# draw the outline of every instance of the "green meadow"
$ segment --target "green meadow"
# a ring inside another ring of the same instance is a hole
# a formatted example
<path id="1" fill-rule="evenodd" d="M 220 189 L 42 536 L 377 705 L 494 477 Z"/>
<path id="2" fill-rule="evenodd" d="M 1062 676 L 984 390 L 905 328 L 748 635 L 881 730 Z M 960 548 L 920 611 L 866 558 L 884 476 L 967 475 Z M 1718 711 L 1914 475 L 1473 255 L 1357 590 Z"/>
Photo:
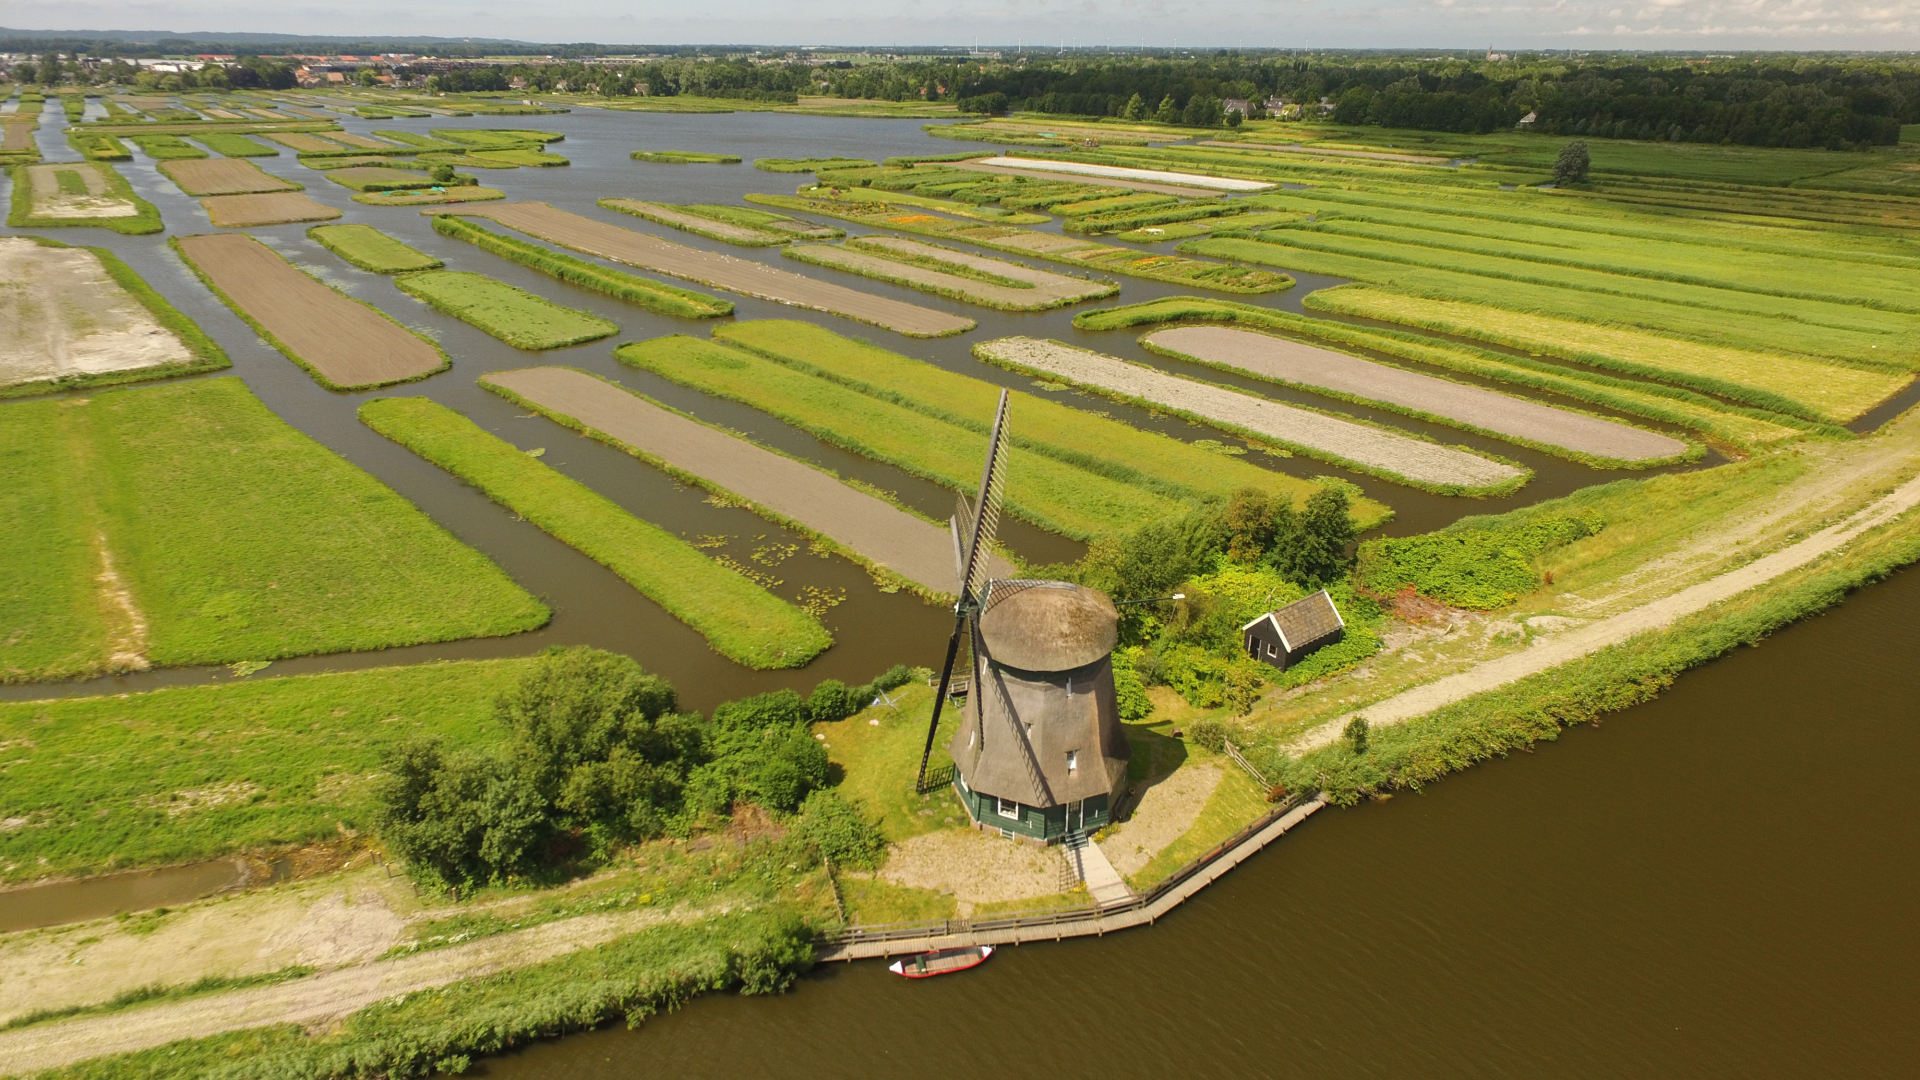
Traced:
<path id="1" fill-rule="evenodd" d="M 394 280 L 398 288 L 440 311 L 469 323 L 516 348 L 535 351 L 565 347 L 617 334 L 618 325 L 580 310 L 568 308 L 499 281 L 471 272 L 437 270 L 405 275 Z"/>

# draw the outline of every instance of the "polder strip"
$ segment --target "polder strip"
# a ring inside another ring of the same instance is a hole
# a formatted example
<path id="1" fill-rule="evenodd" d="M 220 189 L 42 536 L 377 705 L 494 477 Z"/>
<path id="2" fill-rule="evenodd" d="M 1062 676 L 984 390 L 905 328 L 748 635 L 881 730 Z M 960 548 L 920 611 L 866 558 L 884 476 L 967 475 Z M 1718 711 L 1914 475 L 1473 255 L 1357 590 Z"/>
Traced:
<path id="1" fill-rule="evenodd" d="M 857 240 L 845 245 L 803 245 L 785 249 L 783 256 L 814 265 L 824 266 L 999 310 L 1016 311 L 1045 310 L 1118 293 L 1118 285 L 1047 274 L 1045 283 L 1029 281 L 1006 284 L 979 280 L 987 274 L 979 268 L 995 261 L 956 253 L 956 263 L 944 263 L 931 256 L 946 249 L 914 244 L 923 254 L 880 243 L 863 243 Z M 952 272 L 956 269 L 973 271 L 971 276 Z"/>
<path id="2" fill-rule="evenodd" d="M 977 486 L 986 433 L 937 419 L 748 352 L 695 338 L 672 336 L 621 346 L 614 354 L 620 361 L 700 391 L 751 406 L 823 440 L 963 493 Z M 1129 532 L 1140 524 L 1178 513 L 1180 502 L 1040 455 L 1023 455 L 1010 473 L 1007 510 L 1039 526 L 1079 539 Z M 1024 415 L 1023 402 L 1015 405 L 1015 416 Z"/>
<path id="3" fill-rule="evenodd" d="M 399 273 L 441 268 L 444 264 L 439 258 L 428 255 L 368 225 L 348 224 L 315 226 L 306 231 L 309 237 L 339 257 L 362 270 L 380 274 Z"/>
<path id="4" fill-rule="evenodd" d="M 1249 486 L 1301 504 L 1318 488 L 1314 483 L 1213 453 L 1166 436 L 1143 431 L 1096 413 L 1067 406 L 1023 392 L 1015 393 L 1013 440 L 1018 448 L 1183 502 L 1230 494 Z M 999 398 L 997 386 L 802 323 L 762 319 L 716 328 L 714 337 L 806 373 L 986 436 Z M 1384 506 L 1366 499 L 1354 500 L 1354 517 L 1366 525 L 1376 524 L 1390 516 Z"/>
<path id="5" fill-rule="evenodd" d="M 614 571 L 637 590 L 701 634 L 721 654 L 748 667 L 763 669 L 800 667 L 831 645 L 830 634 L 812 617 L 658 527 L 637 518 L 603 496 L 540 463 L 451 410 L 423 398 L 387 398 L 366 402 L 358 411 L 363 423 L 476 487 L 502 505 Z"/>
<path id="6" fill-rule="evenodd" d="M 515 347 L 535 351 L 565 347 L 617 334 L 619 325 L 578 310 L 565 307 L 502 282 L 471 272 L 437 270 L 403 275 L 394 280 L 399 289 L 443 313 L 458 318 Z"/>
<path id="7" fill-rule="evenodd" d="M 652 281 L 620 271 L 609 269 L 527 242 L 497 234 L 452 214 L 435 215 L 432 220 L 435 231 L 473 244 L 480 249 L 532 268 L 562 281 L 655 311 L 687 318 L 713 318 L 733 313 L 734 304 L 710 295 Z"/>

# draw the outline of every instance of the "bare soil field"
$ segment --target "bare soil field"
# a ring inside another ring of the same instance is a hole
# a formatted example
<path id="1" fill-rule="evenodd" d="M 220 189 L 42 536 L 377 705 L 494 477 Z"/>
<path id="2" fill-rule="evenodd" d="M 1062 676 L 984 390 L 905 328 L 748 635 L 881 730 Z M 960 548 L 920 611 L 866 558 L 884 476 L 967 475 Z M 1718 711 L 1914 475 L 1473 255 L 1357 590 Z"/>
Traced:
<path id="1" fill-rule="evenodd" d="M 1158 193 L 1190 197 L 1212 197 L 1220 194 L 1218 189 L 1152 181 L 1145 179 L 1120 179 L 1108 176 L 1075 174 L 1072 178 L 1074 182 L 1088 185 Z M 1022 161 L 1026 159 L 975 159 L 947 163 L 947 167 L 1004 176 L 1023 176 L 1031 179 L 1060 181 L 1065 178 L 1061 172 L 1006 165 L 983 163 L 987 161 Z"/>
<path id="2" fill-rule="evenodd" d="M 430 188 L 436 186 L 426 173 L 390 167 L 382 163 L 383 159 L 354 159 L 361 162 L 372 162 L 328 170 L 325 174 L 329 180 L 357 191 L 362 191 L 381 185 L 405 185 L 409 187 Z"/>
<path id="3" fill-rule="evenodd" d="M 396 148 L 397 144 L 383 140 L 343 131 L 330 134 L 329 139 L 355 147 L 365 149 L 391 150 Z"/>
<path id="4" fill-rule="evenodd" d="M 312 135 L 294 132 L 262 132 L 262 137 L 277 142 L 298 152 L 321 152 L 334 151 L 347 148 L 342 144 Z"/>
<path id="5" fill-rule="evenodd" d="M 488 218 L 517 231 L 579 251 L 748 296 L 844 316 L 913 337 L 940 337 L 961 333 L 976 326 L 973 320 L 823 282 L 741 258 L 703 251 L 557 209 L 543 202 L 523 202 L 448 212 Z"/>
<path id="6" fill-rule="evenodd" d="M 51 219 L 86 219 L 132 217 L 139 213 L 138 207 L 130 201 L 110 195 L 108 181 L 97 164 L 88 161 L 26 166 L 31 185 L 31 217 Z M 85 187 L 85 194 L 61 191 L 59 176 L 63 173 L 79 176 Z"/>
<path id="7" fill-rule="evenodd" d="M 825 472 L 667 410 L 617 386 L 584 373 L 565 368 L 545 367 L 488 374 L 481 382 L 502 388 L 537 406 L 569 418 L 672 468 L 696 476 L 825 537 L 934 592 L 951 592 L 953 587 L 953 550 L 949 532 L 845 484 Z"/>
<path id="8" fill-rule="evenodd" d="M 94 254 L 82 248 L 46 248 L 26 238 L 0 238 L 0 324 L 9 330 L 0 336 L 0 387 L 79 374 L 91 374 L 191 362 L 193 354 L 177 336 L 160 326 L 148 309 L 110 277 Z"/>
<path id="9" fill-rule="evenodd" d="M 1194 326 L 1163 330 L 1142 338 L 1149 347 L 1185 356 L 1205 364 L 1233 368 L 1282 383 L 1386 403 L 1456 421 L 1490 432 L 1604 458 L 1628 461 L 1666 459 L 1684 452 L 1687 444 L 1669 436 L 1586 415 L 1268 335 L 1224 327 Z"/>
<path id="10" fill-rule="evenodd" d="M 609 199 L 607 205 L 629 210 L 644 218 L 697 233 L 746 244 L 768 246 L 785 243 L 790 237 L 686 213 L 668 206 L 632 199 Z"/>
<path id="11" fill-rule="evenodd" d="M 288 223 L 331 220 L 343 216 L 341 211 L 326 206 L 299 192 L 280 192 L 268 194 L 247 194 L 218 196 L 201 200 L 201 205 L 207 210 L 214 226 L 236 228 Z"/>
<path id="12" fill-rule="evenodd" d="M 4 124 L 4 138 L 0 142 L 0 151 L 26 151 L 34 149 L 34 132 L 37 125 L 33 123 L 20 122 Z"/>
<path id="13" fill-rule="evenodd" d="M 1163 407 L 1321 455 L 1327 455 L 1424 486 L 1443 488 L 1485 489 L 1520 481 L 1526 474 L 1518 468 L 1465 451 L 1429 443 L 1404 435 L 1179 377 L 1111 357 L 1039 339 L 1015 337 L 980 344 L 975 350 L 987 358 Z"/>
<path id="14" fill-rule="evenodd" d="M 865 244 L 908 258 L 932 259 L 1031 284 L 1029 288 L 1017 288 L 969 278 L 887 258 L 869 251 L 831 245 L 805 245 L 789 249 L 790 256 L 803 261 L 833 266 L 880 279 L 896 281 L 939 294 L 949 295 L 1007 310 L 1041 310 L 1114 294 L 1119 288 L 1112 284 L 1041 271 L 1001 260 L 963 253 L 901 238 L 876 236 L 862 239 Z"/>
<path id="15" fill-rule="evenodd" d="M 316 373 L 326 384 L 344 389 L 367 388 L 421 377 L 447 366 L 446 358 L 435 346 L 410 332 L 376 310 L 342 295 L 292 266 L 275 252 L 244 234 L 186 236 L 175 241 L 184 255 L 235 310 L 261 329 L 287 355 Z"/>
<path id="16" fill-rule="evenodd" d="M 207 158 L 160 161 L 158 169 L 190 196 L 214 196 L 291 191 L 300 189 L 298 185 L 269 174 L 249 160 L 238 158 Z"/>

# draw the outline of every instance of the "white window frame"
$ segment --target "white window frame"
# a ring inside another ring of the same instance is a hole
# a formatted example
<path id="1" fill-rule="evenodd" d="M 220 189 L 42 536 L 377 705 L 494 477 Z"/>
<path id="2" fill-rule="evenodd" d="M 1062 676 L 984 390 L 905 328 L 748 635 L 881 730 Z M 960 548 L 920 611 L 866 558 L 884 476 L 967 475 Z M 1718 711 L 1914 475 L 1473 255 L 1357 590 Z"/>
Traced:
<path id="1" fill-rule="evenodd" d="M 1278 650 L 1276 646 L 1269 642 L 1266 647 L 1268 657 L 1273 657 L 1278 655 Z"/>
<path id="2" fill-rule="evenodd" d="M 1066 752 L 1067 760 L 1067 767 L 1070 773 L 1077 771 L 1077 750 L 1070 750 Z"/>
<path id="3" fill-rule="evenodd" d="M 995 796 L 996 802 L 995 811 L 998 816 L 1016 821 L 1020 819 L 1020 804 L 1016 802 Z"/>

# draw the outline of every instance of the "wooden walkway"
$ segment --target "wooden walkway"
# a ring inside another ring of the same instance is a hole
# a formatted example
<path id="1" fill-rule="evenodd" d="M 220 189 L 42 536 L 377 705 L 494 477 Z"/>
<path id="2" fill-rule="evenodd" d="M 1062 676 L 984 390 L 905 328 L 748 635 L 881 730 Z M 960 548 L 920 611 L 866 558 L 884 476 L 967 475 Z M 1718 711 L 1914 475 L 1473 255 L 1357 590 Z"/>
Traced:
<path id="1" fill-rule="evenodd" d="M 968 945 L 1001 945 L 1099 935 L 1143 925 L 1149 925 L 1290 830 L 1327 804 L 1322 795 L 1278 809 L 1175 874 L 1146 895 L 1088 909 L 927 924 L 848 928 L 819 942 L 817 960 L 836 961 L 886 957 Z"/>

